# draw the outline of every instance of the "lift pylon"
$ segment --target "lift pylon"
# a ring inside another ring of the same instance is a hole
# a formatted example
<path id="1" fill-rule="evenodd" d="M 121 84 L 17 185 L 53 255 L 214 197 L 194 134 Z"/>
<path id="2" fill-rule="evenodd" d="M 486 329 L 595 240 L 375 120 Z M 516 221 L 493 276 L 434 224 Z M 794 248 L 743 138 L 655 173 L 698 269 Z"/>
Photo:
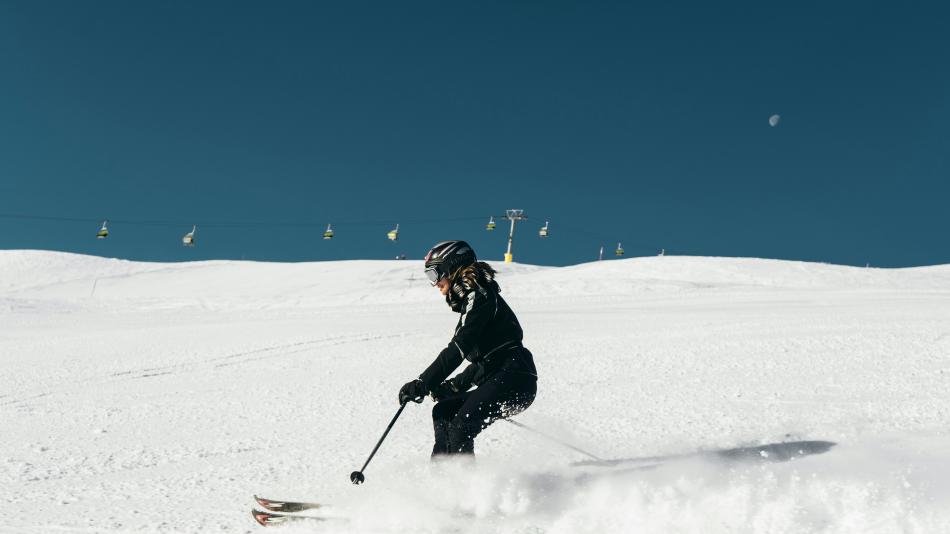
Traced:
<path id="1" fill-rule="evenodd" d="M 504 257 L 505 263 L 512 263 L 513 259 L 512 248 L 515 225 L 516 222 L 522 220 L 527 220 L 527 218 L 524 214 L 522 209 L 508 209 L 504 218 L 511 221 L 510 231 L 508 241 L 508 247 Z"/>

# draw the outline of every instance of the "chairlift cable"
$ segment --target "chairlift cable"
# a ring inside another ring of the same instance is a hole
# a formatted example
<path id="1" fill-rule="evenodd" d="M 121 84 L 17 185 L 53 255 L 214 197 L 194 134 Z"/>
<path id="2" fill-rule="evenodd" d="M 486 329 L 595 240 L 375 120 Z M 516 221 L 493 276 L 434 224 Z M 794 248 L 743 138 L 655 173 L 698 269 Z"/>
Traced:
<path id="1" fill-rule="evenodd" d="M 197 224 L 203 227 L 316 227 L 322 228 L 326 223 L 313 221 L 233 221 L 215 220 L 203 221 L 199 220 Z M 10 213 L 0 213 L 0 218 L 26 220 L 66 222 L 101 223 L 103 219 L 99 217 L 72 217 Z M 109 223 L 115 225 L 160 226 L 180 226 L 195 225 L 194 220 L 185 221 L 109 218 Z M 426 224 L 482 220 L 483 216 L 477 217 L 464 217 L 399 220 L 403 223 L 416 224 Z M 366 226 L 391 224 L 392 218 L 383 220 L 343 220 L 333 219 L 333 224 L 337 226 Z"/>

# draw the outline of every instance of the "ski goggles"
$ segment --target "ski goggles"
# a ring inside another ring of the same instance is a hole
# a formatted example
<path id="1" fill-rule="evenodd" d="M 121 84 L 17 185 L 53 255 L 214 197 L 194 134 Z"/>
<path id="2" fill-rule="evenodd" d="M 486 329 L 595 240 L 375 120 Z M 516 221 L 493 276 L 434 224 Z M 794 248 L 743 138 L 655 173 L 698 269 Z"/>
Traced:
<path id="1" fill-rule="evenodd" d="M 431 284 L 431 285 L 435 286 L 443 277 L 440 273 L 435 266 L 426 269 L 425 273 Z"/>

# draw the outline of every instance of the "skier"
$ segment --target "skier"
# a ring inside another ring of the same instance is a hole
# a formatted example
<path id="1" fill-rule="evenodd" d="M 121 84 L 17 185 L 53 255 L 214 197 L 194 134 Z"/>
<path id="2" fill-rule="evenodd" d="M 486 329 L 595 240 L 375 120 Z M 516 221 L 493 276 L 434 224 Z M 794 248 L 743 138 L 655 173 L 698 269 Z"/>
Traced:
<path id="1" fill-rule="evenodd" d="M 461 314 L 451 341 L 420 376 L 401 387 L 398 397 L 400 405 L 408 401 L 421 402 L 427 394 L 437 402 L 432 411 L 435 441 L 431 457 L 456 454 L 474 454 L 474 439 L 478 433 L 496 420 L 513 416 L 530 406 L 536 395 L 537 374 L 532 355 L 522 344 L 523 331 L 515 315 L 499 294 L 501 289 L 494 279 L 496 271 L 486 263 L 478 261 L 472 248 L 465 241 L 445 241 L 435 245 L 425 257 L 425 272 L 432 285 L 438 288 L 452 310 Z M 463 371 L 450 379 L 445 380 L 464 360 L 471 362 Z"/>

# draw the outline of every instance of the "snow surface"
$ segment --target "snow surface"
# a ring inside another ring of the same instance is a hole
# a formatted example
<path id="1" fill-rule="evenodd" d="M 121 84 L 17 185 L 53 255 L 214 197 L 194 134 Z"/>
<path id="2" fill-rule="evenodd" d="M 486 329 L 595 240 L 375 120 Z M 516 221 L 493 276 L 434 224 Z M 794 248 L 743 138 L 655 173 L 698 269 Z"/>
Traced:
<path id="1" fill-rule="evenodd" d="M 285 264 L 221 261 L 171 264 L 141 263 L 41 251 L 0 251 L 0 509 L 2 533 L 116 532 L 159 533 L 257 532 L 250 514 L 252 495 L 333 503 L 325 514 L 348 519 L 284 527 L 281 532 L 547 533 L 608 532 L 950 532 L 950 266 L 888 270 L 769 260 L 665 256 L 600 262 L 562 268 L 498 265 L 504 295 L 520 318 L 540 372 L 538 399 L 518 420 L 605 458 L 640 458 L 810 440 L 836 442 L 830 451 L 784 462 L 732 460 L 709 454 L 674 458 L 651 468 L 570 466 L 585 456 L 510 424 L 498 422 L 478 437 L 476 463 L 429 463 L 431 402 L 409 405 L 366 472 L 366 485 L 352 486 L 348 477 L 365 459 L 397 408 L 397 388 L 420 372 L 448 340 L 456 318 L 424 280 L 417 261 L 361 261 Z"/>

